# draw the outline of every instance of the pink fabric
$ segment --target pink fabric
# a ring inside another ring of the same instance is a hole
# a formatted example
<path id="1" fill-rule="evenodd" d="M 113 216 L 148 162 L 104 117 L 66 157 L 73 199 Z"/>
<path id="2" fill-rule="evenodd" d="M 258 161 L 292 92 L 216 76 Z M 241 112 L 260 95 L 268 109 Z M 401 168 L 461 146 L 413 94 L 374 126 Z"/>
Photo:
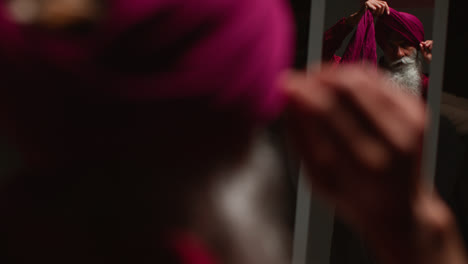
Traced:
<path id="1" fill-rule="evenodd" d="M 175 251 L 179 257 L 181 264 L 214 264 L 218 263 L 213 255 L 208 251 L 197 237 L 193 235 L 187 234 L 181 233 L 183 234 L 178 234 L 172 237 L 171 246 Z"/>
<path id="2" fill-rule="evenodd" d="M 377 56 L 376 49 L 375 34 L 374 21 L 372 13 L 368 10 L 366 10 L 358 24 L 356 31 L 346 50 L 346 51 L 341 61 L 343 63 L 362 61 L 373 63 L 375 66 L 377 63 Z"/>
<path id="3" fill-rule="evenodd" d="M 165 171 L 158 166 L 175 163 L 205 169 L 214 159 L 221 160 L 237 147 L 245 132 L 274 118 L 282 111 L 286 99 L 276 86 L 278 75 L 289 66 L 292 53 L 293 31 L 291 15 L 285 0 L 109 0 L 110 12 L 92 29 L 75 33 L 45 30 L 38 27 L 14 24 L 5 8 L 5 1 L 0 1 L 0 122 L 2 132 L 9 131 L 9 142 L 19 144 L 29 167 L 61 168 L 65 180 L 78 168 L 86 173 L 88 166 L 110 166 L 109 178 L 116 160 L 132 158 L 138 161 L 133 163 L 156 167 L 156 171 Z M 177 245 L 182 260 L 191 264 L 211 264 L 215 262 L 204 248 L 191 240 L 181 239 Z M 199 182 L 200 171 L 183 174 L 173 166 L 171 172 L 155 177 L 181 178 L 180 183 Z M 143 174 L 149 173 L 142 167 Z M 84 173 L 79 177 L 89 177 Z M 167 217 L 163 211 L 161 218 Z"/>
<path id="4" fill-rule="evenodd" d="M 190 117 L 195 110 L 182 101 L 197 101 L 198 105 L 207 106 L 206 115 L 221 115 L 229 112 L 231 119 L 240 119 L 253 126 L 265 123 L 274 118 L 281 112 L 286 100 L 276 85 L 277 76 L 289 66 L 292 57 L 293 31 L 291 15 L 285 0 L 207 0 L 201 2 L 197 0 L 111 0 L 109 4 L 110 11 L 98 25 L 89 32 L 74 34 L 63 32 L 50 32 L 31 26 L 22 26 L 11 22 L 2 0 L 0 7 L 0 75 L 2 82 L 0 93 L 1 120 L 11 120 L 3 124 L 34 157 L 42 162 L 51 148 L 66 148 L 78 138 L 83 139 L 78 143 L 102 141 L 91 130 L 88 135 L 80 131 L 86 125 L 74 128 L 75 119 L 85 120 L 90 117 L 80 116 L 80 108 L 89 109 L 86 105 L 90 102 L 96 105 L 115 104 L 156 104 L 161 101 L 174 102 L 173 106 Z M 173 114 L 169 111 L 163 111 L 168 118 Z M 53 151 L 71 153 L 70 149 Z M 218 124 L 205 128 L 211 131 Z M 149 123 L 159 121 L 148 119 Z"/>
<path id="5" fill-rule="evenodd" d="M 391 8 L 390 9 L 390 15 L 384 15 L 379 18 L 376 24 L 376 39 L 378 44 L 384 43 L 388 39 L 389 32 L 394 31 L 398 33 L 405 39 L 413 46 L 419 49 L 419 43 L 425 40 L 424 33 L 424 28 L 422 22 L 415 16 L 411 14 L 397 11 Z"/>
<path id="6" fill-rule="evenodd" d="M 72 73 L 78 78 L 100 84 L 89 91 L 90 95 L 98 93 L 122 97 L 129 100 L 146 101 L 164 98 L 185 98 L 193 96 L 204 96 L 212 98 L 208 103 L 223 108 L 235 108 L 258 120 L 270 119 L 279 112 L 283 104 L 283 97 L 275 87 L 275 77 L 289 65 L 291 55 L 292 25 L 290 15 L 283 0 L 235 1 L 224 1 L 212 0 L 200 2 L 195 0 L 176 1 L 168 0 L 149 1 L 145 0 L 112 0 L 111 12 L 95 34 L 75 38 L 68 36 L 50 34 L 20 27 L 10 22 L 4 9 L 0 6 L 0 33 L 2 37 L 0 45 L 0 54 L 10 56 L 21 67 L 25 67 L 31 60 L 24 57 L 28 52 L 36 62 L 56 67 Z M 48 75 L 56 74 L 50 70 L 36 69 Z M 95 54 L 105 55 L 106 62 Z M 133 72 L 139 69 L 147 74 Z M 17 84 L 24 86 L 34 84 L 32 83 Z"/>
<path id="7" fill-rule="evenodd" d="M 355 33 L 347 47 L 345 53 L 342 58 L 334 54 L 338 50 L 346 36 L 352 31 L 352 27 L 348 26 L 344 18 L 339 21 L 332 27 L 325 32 L 324 36 L 322 56 L 323 60 L 331 62 L 337 65 L 341 63 L 348 63 L 364 61 L 377 65 L 376 39 L 380 46 L 385 42 L 390 30 L 394 30 L 399 33 L 413 45 L 418 48 L 421 41 L 424 41 L 424 29 L 422 24 L 419 19 L 412 15 L 407 13 L 401 12 L 391 9 L 390 15 L 384 15 L 380 17 L 374 27 L 374 19 L 370 11 L 366 11 L 358 24 Z M 427 98 L 428 82 L 428 77 L 422 73 L 422 94 L 423 98 Z"/>
<path id="8" fill-rule="evenodd" d="M 385 14 L 378 18 L 376 25 L 374 26 L 374 19 L 372 13 L 368 10 L 366 10 L 358 24 L 354 35 L 348 46 L 344 55 L 340 63 L 344 63 L 360 61 L 366 61 L 377 65 L 376 42 L 381 46 L 383 46 L 391 32 L 397 32 L 413 46 L 419 49 L 419 43 L 424 41 L 424 29 L 423 25 L 419 19 L 413 15 L 395 10 L 390 7 L 390 15 Z"/>
<path id="9" fill-rule="evenodd" d="M 322 61 L 330 61 L 335 63 L 339 63 L 342 58 L 336 55 L 335 53 L 341 46 L 343 42 L 347 35 L 353 31 L 353 27 L 346 24 L 346 19 L 342 17 L 337 23 L 327 30 L 324 34 L 323 40 L 322 57 Z"/>

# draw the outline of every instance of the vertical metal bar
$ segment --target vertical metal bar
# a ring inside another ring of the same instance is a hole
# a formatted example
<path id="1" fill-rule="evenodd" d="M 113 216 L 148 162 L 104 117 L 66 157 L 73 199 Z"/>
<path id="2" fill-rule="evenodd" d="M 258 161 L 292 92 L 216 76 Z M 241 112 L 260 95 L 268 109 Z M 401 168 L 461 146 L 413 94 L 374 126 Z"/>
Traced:
<path id="1" fill-rule="evenodd" d="M 435 175 L 439 126 L 441 95 L 443 89 L 444 71 L 447 30 L 449 7 L 449 0 L 436 0 L 435 2 L 433 28 L 433 39 L 434 43 L 433 52 L 433 59 L 430 66 L 430 76 L 428 92 L 428 110 L 427 114 L 430 121 L 425 135 L 421 170 L 424 176 L 429 182 L 434 183 L 435 179 Z"/>
<path id="2" fill-rule="evenodd" d="M 319 201 L 313 198 L 303 167 L 301 169 L 299 178 L 296 213 L 292 264 L 305 264 L 309 263 L 318 264 L 328 264 L 330 257 L 332 233 L 333 233 L 333 212 Z M 308 65 L 321 62 L 323 33 L 325 14 L 325 0 L 312 0 L 311 4 L 310 21 L 308 44 Z"/>
<path id="3" fill-rule="evenodd" d="M 325 12 L 326 0 L 312 0 L 311 5 L 310 20 L 308 42 L 308 65 L 315 62 L 316 63 L 321 61 L 322 51 L 322 45 L 324 26 L 325 16 Z"/>
<path id="4" fill-rule="evenodd" d="M 314 198 L 312 193 L 309 188 L 310 184 L 302 168 L 300 175 L 298 189 L 294 238 L 293 255 L 293 264 L 328 264 L 330 259 L 331 246 L 332 240 L 334 217 L 333 210 L 328 207 L 318 200 Z"/>
<path id="5" fill-rule="evenodd" d="M 302 173 L 302 168 L 299 177 L 297 197 L 296 207 L 295 224 L 294 236 L 293 245 L 293 255 L 292 264 L 303 264 L 307 263 L 307 255 L 309 232 L 309 222 L 311 206 L 311 194 L 307 180 Z"/>

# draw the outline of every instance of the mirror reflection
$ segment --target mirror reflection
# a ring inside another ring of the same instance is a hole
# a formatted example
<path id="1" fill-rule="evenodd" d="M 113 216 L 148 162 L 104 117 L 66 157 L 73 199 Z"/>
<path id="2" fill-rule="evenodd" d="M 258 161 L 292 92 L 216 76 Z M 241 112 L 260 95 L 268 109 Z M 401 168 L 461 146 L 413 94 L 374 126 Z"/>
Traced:
<path id="1" fill-rule="evenodd" d="M 323 37 L 322 61 L 336 65 L 350 63 L 367 63 L 375 66 L 385 72 L 392 87 L 396 87 L 409 95 L 421 97 L 422 100 L 427 100 L 427 94 L 429 83 L 429 72 L 432 55 L 433 42 L 432 37 L 433 7 L 432 3 L 409 4 L 396 1 L 369 0 L 365 1 L 348 1 L 326 0 L 325 25 Z M 370 246 L 336 216 L 333 226 L 330 263 L 334 264 L 353 263 L 375 263 L 375 258 L 371 252 Z"/>
<path id="2" fill-rule="evenodd" d="M 391 81 L 408 93 L 427 97 L 428 81 L 428 66 L 432 59 L 432 51 L 433 43 L 431 39 L 432 25 L 432 7 L 401 8 L 401 5 L 389 3 L 380 0 L 356 1 L 349 1 L 345 2 L 333 0 L 328 0 L 325 18 L 325 30 L 323 44 L 323 61 L 338 64 L 347 63 L 364 62 L 376 65 L 387 73 Z"/>

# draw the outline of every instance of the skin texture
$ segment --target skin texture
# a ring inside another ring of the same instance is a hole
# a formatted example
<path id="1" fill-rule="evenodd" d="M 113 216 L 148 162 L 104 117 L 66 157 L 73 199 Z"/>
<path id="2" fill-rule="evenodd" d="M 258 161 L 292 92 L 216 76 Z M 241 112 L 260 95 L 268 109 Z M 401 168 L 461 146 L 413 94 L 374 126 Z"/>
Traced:
<path id="1" fill-rule="evenodd" d="M 282 79 L 284 89 L 290 100 L 288 111 L 291 132 L 304 162 L 314 190 L 326 200 L 336 206 L 337 213 L 367 240 L 381 263 L 467 263 L 462 244 L 451 212 L 443 202 L 427 188 L 421 177 L 420 164 L 423 136 L 426 123 L 424 105 L 418 98 L 405 96 L 404 92 L 395 92 L 384 79 L 382 73 L 370 66 L 354 65 L 347 65 L 337 68 L 326 66 L 307 75 L 303 73 L 288 73 Z"/>
<path id="2" fill-rule="evenodd" d="M 421 52 L 423 55 L 426 62 L 429 63 L 432 61 L 432 55 L 433 41 L 431 40 L 427 40 L 425 41 L 420 43 L 420 48 Z"/>
<path id="3" fill-rule="evenodd" d="M 390 10 L 388 5 L 386 1 L 374 0 L 369 0 L 364 3 L 364 6 L 365 8 L 370 10 L 372 14 L 376 16 L 380 16 L 386 13 L 389 14 L 390 14 Z"/>
<path id="4" fill-rule="evenodd" d="M 351 65 L 334 70 L 326 66 L 318 73 L 313 74 L 308 79 L 300 75 L 293 75 L 288 82 L 287 92 L 291 99 L 291 115 L 293 130 L 297 139 L 299 150 L 307 161 L 309 171 L 313 173 L 314 184 L 318 184 L 323 195 L 332 199 L 346 214 L 351 221 L 362 222 L 372 214 L 379 215 L 388 215 L 387 209 L 380 208 L 379 201 L 386 201 L 391 208 L 397 208 L 401 206 L 398 201 L 391 199 L 396 191 L 408 200 L 411 195 L 410 191 L 417 182 L 418 168 L 425 124 L 425 113 L 423 105 L 415 98 L 410 98 L 399 92 L 392 96 L 393 89 L 384 90 L 387 86 L 381 73 L 370 67 L 362 69 Z M 391 184 L 383 176 L 394 173 L 398 174 L 397 170 L 405 175 L 392 179 L 395 183 Z M 354 194 L 355 199 L 351 201 L 347 199 Z M 336 161 L 341 161 L 340 166 L 336 166 Z M 355 181 L 354 177 L 358 177 L 362 181 Z M 407 189 L 400 189 L 403 184 Z M 360 94 L 367 94 L 365 98 Z"/>
<path id="5" fill-rule="evenodd" d="M 354 13 L 349 17 L 347 19 L 347 23 L 351 25 L 352 26 L 356 26 L 358 23 L 363 14 L 366 10 L 370 10 L 373 15 L 377 17 L 378 16 L 385 14 L 389 14 L 390 10 L 388 5 L 386 1 L 374 0 L 369 0 L 363 3 L 361 8 L 358 12 Z"/>

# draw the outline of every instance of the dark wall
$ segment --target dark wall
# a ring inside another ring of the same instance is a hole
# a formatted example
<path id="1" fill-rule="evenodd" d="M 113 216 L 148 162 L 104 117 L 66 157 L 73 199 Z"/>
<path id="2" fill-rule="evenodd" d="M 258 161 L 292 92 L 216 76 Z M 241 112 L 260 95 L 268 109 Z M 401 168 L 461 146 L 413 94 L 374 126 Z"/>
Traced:
<path id="1" fill-rule="evenodd" d="M 466 70 L 466 64 L 468 57 L 466 50 L 466 39 L 467 39 L 465 26 L 466 22 L 466 12 L 463 6 L 465 2 L 452 0 L 450 3 L 450 12 L 448 24 L 446 55 L 446 62 L 444 80 L 444 91 L 448 92 L 461 97 L 468 98 L 468 88 L 465 82 Z"/>
<path id="2" fill-rule="evenodd" d="M 294 64 L 295 68 L 304 68 L 306 64 L 307 60 L 307 54 L 308 36 L 309 28 L 310 8 L 311 0 L 291 0 L 292 10 L 294 14 L 296 33 L 296 53 L 295 60 Z"/>

